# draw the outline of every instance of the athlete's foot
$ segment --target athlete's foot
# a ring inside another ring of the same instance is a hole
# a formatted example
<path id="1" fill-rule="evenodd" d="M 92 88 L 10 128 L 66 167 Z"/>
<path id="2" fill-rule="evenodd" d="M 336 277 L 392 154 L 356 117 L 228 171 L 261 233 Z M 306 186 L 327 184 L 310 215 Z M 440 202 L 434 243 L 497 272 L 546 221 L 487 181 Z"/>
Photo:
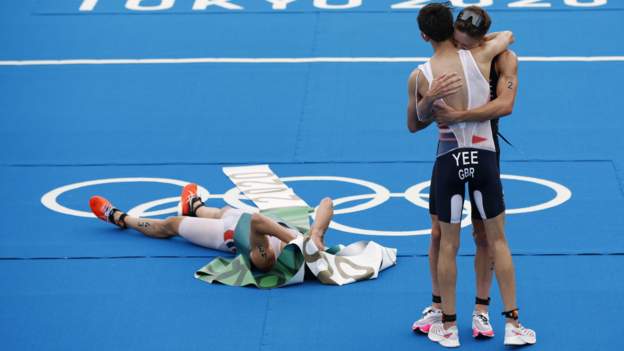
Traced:
<path id="1" fill-rule="evenodd" d="M 197 193 L 197 184 L 190 183 L 183 187 L 178 208 L 178 215 L 183 216 L 195 216 L 195 211 L 200 207 L 204 205 Z"/>
<path id="2" fill-rule="evenodd" d="M 126 216 L 126 214 L 117 209 L 106 199 L 100 196 L 92 196 L 89 202 L 90 207 L 95 216 L 100 219 L 107 222 L 114 224 L 123 229 L 125 229 L 126 225 L 124 220 Z"/>
<path id="3" fill-rule="evenodd" d="M 442 313 L 441 309 L 435 308 L 433 306 L 429 306 L 423 310 L 421 318 L 413 323 L 412 327 L 412 331 L 414 332 L 426 334 L 429 333 L 430 329 L 433 324 L 438 323 L 442 321 Z"/>
<path id="4" fill-rule="evenodd" d="M 459 347 L 460 345 L 458 334 L 458 329 L 456 325 L 451 326 L 446 330 L 442 322 L 437 322 L 431 326 L 428 334 L 428 338 L 433 341 L 438 343 L 442 346 L 447 347 Z"/>
<path id="5" fill-rule="evenodd" d="M 515 325 L 513 323 L 507 322 L 505 326 L 505 330 L 504 345 L 517 346 L 536 343 L 536 333 L 532 329 L 524 328 L 521 324 Z"/>
<path id="6" fill-rule="evenodd" d="M 491 338 L 494 336 L 494 332 L 490 323 L 489 316 L 487 312 L 479 311 L 475 310 L 472 315 L 472 330 L 473 334 L 472 334 L 474 338 L 484 337 Z"/>

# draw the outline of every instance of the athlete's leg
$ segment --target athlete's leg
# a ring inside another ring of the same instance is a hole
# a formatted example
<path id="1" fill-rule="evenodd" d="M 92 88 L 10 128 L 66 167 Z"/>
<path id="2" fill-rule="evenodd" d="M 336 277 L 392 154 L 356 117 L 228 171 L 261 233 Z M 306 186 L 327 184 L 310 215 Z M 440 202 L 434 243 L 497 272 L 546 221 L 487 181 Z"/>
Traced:
<path id="1" fill-rule="evenodd" d="M 491 284 L 492 284 L 493 272 L 493 260 L 490 253 L 483 220 L 472 217 L 473 231 L 473 236 L 476 247 L 476 251 L 474 265 L 476 277 L 476 297 L 484 303 L 475 303 L 475 311 L 488 312 L 488 305 L 484 302 L 489 300 Z"/>
<path id="2" fill-rule="evenodd" d="M 440 290 L 438 282 L 437 269 L 440 244 L 440 227 L 437 213 L 436 192 L 436 184 L 437 178 L 435 164 L 432 170 L 431 180 L 429 188 L 429 211 L 431 218 L 431 233 L 428 254 L 428 260 L 431 280 L 432 292 L 432 303 L 422 311 L 422 316 L 411 325 L 414 332 L 428 333 L 433 325 L 441 321 L 442 315 Z"/>
<path id="3" fill-rule="evenodd" d="M 198 189 L 197 185 L 193 183 L 188 183 L 183 189 L 180 198 L 180 212 L 183 216 L 198 217 L 203 218 L 218 219 L 222 218 L 224 214 L 230 207 L 218 208 L 210 207 L 206 206 L 198 194 Z"/>
<path id="4" fill-rule="evenodd" d="M 178 231 L 182 217 L 170 217 L 163 220 L 159 219 L 140 218 L 128 215 L 123 219 L 127 227 L 134 229 L 149 237 L 164 239 L 178 235 Z M 117 222 L 121 216 L 123 212 L 117 211 L 114 216 Z"/>
<path id="5" fill-rule="evenodd" d="M 504 228 L 504 212 L 495 217 L 484 221 L 489 248 L 493 257 L 496 276 L 503 302 L 505 311 L 509 311 L 517 309 L 515 285 L 515 274 L 511 254 L 505 237 Z M 513 322 L 509 318 L 507 322 Z M 513 321 L 516 325 L 518 321 Z"/>
<path id="6" fill-rule="evenodd" d="M 226 241 L 225 234 L 227 228 L 224 220 L 215 218 L 174 217 L 170 217 L 163 220 L 143 218 L 139 218 L 128 215 L 124 219 L 126 226 L 134 229 L 142 233 L 147 236 L 155 238 L 168 238 L 179 235 L 193 244 L 204 247 L 221 251 L 232 252 L 231 248 Z M 117 221 L 121 214 L 119 211 L 115 215 Z"/>
<path id="7" fill-rule="evenodd" d="M 460 223 L 448 223 L 440 221 L 441 234 L 440 247 L 438 261 L 438 280 L 442 298 L 442 310 L 445 315 L 456 315 L 456 278 L 457 274 L 456 259 L 457 252 L 459 248 L 459 243 Z M 446 321 L 443 328 L 447 329 L 457 324 L 455 321 Z"/>
<path id="8" fill-rule="evenodd" d="M 518 315 L 515 286 L 515 273 L 511 255 L 505 236 L 504 229 L 504 211 L 500 214 L 490 219 L 485 220 L 485 226 L 490 250 L 493 254 L 497 281 L 502 296 L 506 320 L 504 345 L 519 345 L 532 344 L 536 343 L 536 335 L 535 331 L 521 326 L 518 320 Z"/>
<path id="9" fill-rule="evenodd" d="M 196 217 L 205 218 L 219 219 L 223 217 L 223 215 L 227 209 L 231 208 L 230 207 L 218 208 L 212 207 L 208 207 L 204 205 L 202 205 L 202 206 L 195 209 L 195 213 Z"/>
<path id="10" fill-rule="evenodd" d="M 487 188 L 486 194 L 498 194 L 500 189 L 495 181 L 499 176 L 498 166 L 493 164 L 494 159 L 491 154 L 485 155 L 481 152 L 479 155 L 485 158 L 479 162 L 481 167 L 477 167 L 476 177 L 471 179 L 468 184 L 472 210 L 471 217 L 473 225 L 473 236 L 476 246 L 475 260 L 474 264 L 476 279 L 476 291 L 475 306 L 472 318 L 472 325 L 473 337 L 485 336 L 488 337 L 494 337 L 494 332 L 490 320 L 489 312 L 490 292 L 493 274 L 493 264 L 492 255 L 489 249 L 483 221 L 483 215 L 485 212 L 482 195 Z M 498 211 L 504 211 L 504 205 L 501 194 L 500 201 L 497 201 Z M 489 209 L 491 204 L 487 203 Z M 490 187 L 485 186 L 490 183 Z"/>
<path id="11" fill-rule="evenodd" d="M 224 214 L 229 207 L 220 208 L 208 207 L 205 205 L 198 193 L 198 186 L 194 183 L 190 183 L 185 185 L 180 195 L 179 214 L 183 216 L 198 217 L 203 218 L 218 219 L 222 218 Z"/>
<path id="12" fill-rule="evenodd" d="M 476 246 L 476 251 L 474 264 L 476 279 L 476 290 L 475 307 L 472 316 L 472 336 L 476 338 L 480 336 L 493 337 L 494 333 L 490 320 L 489 312 L 490 292 L 493 274 L 493 263 L 487 242 L 483 220 L 473 215 L 478 210 L 474 208 L 472 220 L 473 226 L 473 236 Z"/>
<path id="13" fill-rule="evenodd" d="M 432 226 L 431 231 L 431 235 L 428 256 L 431 279 L 432 289 L 432 295 L 436 297 L 440 297 L 441 296 L 439 284 L 438 279 L 438 260 L 440 248 L 441 232 L 439 220 L 437 215 L 432 214 L 431 217 Z M 437 301 L 432 301 L 432 307 L 436 309 L 441 309 L 442 307 L 441 303 Z"/>
<path id="14" fill-rule="evenodd" d="M 496 276 L 502 298 L 505 311 L 517 310 L 515 286 L 515 274 L 511 254 L 506 239 L 504 230 L 505 212 L 500 174 L 495 153 L 479 150 L 478 154 L 479 162 L 479 170 L 476 177 L 471 181 L 470 188 L 477 209 L 483 219 L 488 245 L 488 250 L 493 259 Z"/>
<path id="15" fill-rule="evenodd" d="M 412 324 L 412 330 L 415 332 L 419 332 L 427 334 L 431 328 L 433 324 L 440 322 L 442 317 L 442 310 L 440 290 L 438 279 L 438 261 L 440 245 L 440 237 L 441 237 L 439 220 L 437 215 L 431 213 L 432 228 L 428 256 L 432 290 L 432 303 L 422 311 L 422 316 Z"/>
<path id="16" fill-rule="evenodd" d="M 412 330 L 415 332 L 419 332 L 427 334 L 431 328 L 433 324 L 440 322 L 442 317 L 442 310 L 440 289 L 438 281 L 438 261 L 440 245 L 440 237 L 441 237 L 439 220 L 437 215 L 430 213 L 431 217 L 432 225 L 430 242 L 428 254 L 429 265 L 432 289 L 432 303 L 422 311 L 422 316 L 412 324 Z"/>
<path id="17" fill-rule="evenodd" d="M 128 215 L 114 207 L 110 201 L 100 196 L 94 196 L 90 198 L 89 205 L 94 215 L 102 220 L 116 225 L 124 229 L 129 227 L 138 231 L 149 237 L 158 238 L 169 238 L 177 234 L 180 221 L 180 217 L 171 217 L 164 220 L 158 219 L 148 219 L 140 218 Z"/>
<path id="18" fill-rule="evenodd" d="M 327 197 L 320 202 L 316 212 L 315 220 L 311 227 L 310 231 L 310 235 L 312 240 L 315 244 L 319 250 L 324 251 L 325 249 L 324 236 L 333 217 L 333 203 L 331 198 Z"/>
<path id="19" fill-rule="evenodd" d="M 465 186 L 464 180 L 459 178 L 455 158 L 451 152 L 436 159 L 435 172 L 436 183 L 435 187 L 436 205 L 436 212 L 441 231 L 437 270 L 437 277 L 442 300 L 442 305 L 444 329 L 448 329 L 455 326 L 456 306 L 456 280 L 457 274 L 456 257 L 460 242 L 459 237 L 464 198 Z"/>
<path id="20" fill-rule="evenodd" d="M 437 275 L 438 257 L 440 245 L 440 236 L 441 236 L 439 220 L 437 209 L 437 195 L 436 191 L 438 178 L 441 176 L 437 173 L 437 168 L 438 162 L 436 162 L 433 167 L 429 189 L 430 194 L 429 199 L 429 211 L 432 223 L 429 250 L 428 255 L 430 272 L 432 285 L 432 306 L 434 312 L 441 311 L 441 298 Z M 437 317 L 432 319 L 437 321 Z"/>
<path id="21" fill-rule="evenodd" d="M 147 236 L 155 238 L 169 238 L 178 235 L 197 245 L 213 249 L 232 252 L 232 237 L 227 238 L 226 231 L 231 230 L 240 216 L 237 212 L 223 219 L 209 218 L 181 217 L 170 217 L 164 220 L 158 219 L 140 218 L 129 215 L 115 208 L 109 201 L 102 197 L 98 196 L 93 196 L 90 200 L 90 206 L 93 213 L 99 218 L 107 222 L 113 223 L 122 228 L 129 227 L 138 231 Z"/>
<path id="22" fill-rule="evenodd" d="M 456 257 L 460 242 L 459 237 L 465 189 L 465 181 L 458 175 L 462 174 L 457 170 L 456 160 L 459 158 L 451 152 L 437 157 L 434 176 L 436 180 L 435 190 L 436 212 L 440 226 L 440 242 L 438 255 L 437 274 L 439 288 L 441 295 L 442 315 L 441 321 L 432 325 L 428 335 L 429 339 L 444 346 L 455 347 L 460 346 L 456 318 L 456 284 L 457 272 Z"/>

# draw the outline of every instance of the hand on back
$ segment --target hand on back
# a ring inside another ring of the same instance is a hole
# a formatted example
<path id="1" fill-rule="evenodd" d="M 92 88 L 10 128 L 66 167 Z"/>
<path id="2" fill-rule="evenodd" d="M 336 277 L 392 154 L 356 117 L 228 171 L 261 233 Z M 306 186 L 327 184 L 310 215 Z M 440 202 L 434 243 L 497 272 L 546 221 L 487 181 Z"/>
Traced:
<path id="1" fill-rule="evenodd" d="M 459 74 L 455 72 L 445 73 L 433 79 L 432 83 L 427 93 L 428 97 L 434 100 L 441 99 L 450 95 L 457 93 L 462 86 L 463 85 L 462 80 Z"/>

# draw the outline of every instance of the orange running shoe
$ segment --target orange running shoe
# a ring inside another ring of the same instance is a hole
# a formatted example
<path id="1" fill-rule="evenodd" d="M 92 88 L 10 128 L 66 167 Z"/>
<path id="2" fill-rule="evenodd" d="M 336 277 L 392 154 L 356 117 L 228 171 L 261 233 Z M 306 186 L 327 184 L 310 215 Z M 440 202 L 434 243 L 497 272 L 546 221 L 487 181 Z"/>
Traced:
<path id="1" fill-rule="evenodd" d="M 116 225 L 123 229 L 127 228 L 126 227 L 124 219 L 127 215 L 123 212 L 122 214 L 117 222 L 114 219 L 114 215 L 115 211 L 121 211 L 116 208 L 106 199 L 100 196 L 92 196 L 89 202 L 90 207 L 95 216 L 102 220 Z"/>
<path id="2" fill-rule="evenodd" d="M 204 205 L 197 193 L 197 184 L 190 183 L 183 187 L 178 208 L 178 214 L 181 216 L 195 216 L 195 210 Z M 194 203 L 198 201 L 200 202 L 199 206 L 194 208 Z"/>

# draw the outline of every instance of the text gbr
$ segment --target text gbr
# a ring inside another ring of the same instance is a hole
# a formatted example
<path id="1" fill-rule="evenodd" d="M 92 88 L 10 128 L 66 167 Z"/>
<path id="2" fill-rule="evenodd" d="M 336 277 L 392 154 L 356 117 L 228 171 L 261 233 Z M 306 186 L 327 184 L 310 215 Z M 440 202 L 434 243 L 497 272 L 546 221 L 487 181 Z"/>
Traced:
<path id="1" fill-rule="evenodd" d="M 511 1 L 507 0 L 506 8 L 550 8 L 555 4 L 559 5 L 563 1 L 563 5 L 573 7 L 597 7 L 606 5 L 608 0 L 561 0 L 557 1 L 535 0 L 525 0 Z M 177 0 L 126 0 L 125 8 L 132 11 L 160 11 L 172 9 Z M 194 0 L 192 7 L 192 11 L 201 11 L 213 7 L 230 10 L 244 10 L 244 7 L 235 0 Z M 340 10 L 341 9 L 353 9 L 363 6 L 364 0 L 313 0 L 313 6 L 318 9 Z M 464 7 L 474 5 L 485 7 L 503 4 L 505 0 L 451 0 L 452 5 L 458 7 Z M 408 0 L 390 4 L 391 9 L 416 9 L 421 8 L 427 4 L 436 1 L 428 0 Z M 303 1 L 304 0 L 264 0 L 267 6 L 271 6 L 271 10 L 287 10 L 290 4 Z M 98 4 L 110 0 L 82 0 L 79 10 L 85 12 L 93 11 L 97 8 Z"/>
<path id="2" fill-rule="evenodd" d="M 456 153 L 452 154 L 453 158 L 455 159 L 456 165 L 459 169 L 461 162 L 461 167 L 458 171 L 458 175 L 461 180 L 463 180 L 469 177 L 474 178 L 475 172 L 473 165 L 478 165 L 478 151 L 463 151 Z"/>

